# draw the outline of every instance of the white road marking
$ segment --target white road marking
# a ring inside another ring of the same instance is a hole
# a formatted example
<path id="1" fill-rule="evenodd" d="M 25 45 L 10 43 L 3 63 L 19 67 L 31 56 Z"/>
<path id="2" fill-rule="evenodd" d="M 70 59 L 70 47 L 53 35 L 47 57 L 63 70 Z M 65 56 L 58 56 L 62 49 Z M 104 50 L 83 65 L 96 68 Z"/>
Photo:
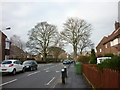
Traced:
<path id="1" fill-rule="evenodd" d="M 59 72 L 61 71 L 56 71 L 56 73 Z"/>
<path id="2" fill-rule="evenodd" d="M 49 85 L 55 78 L 54 76 L 46 85 Z"/>
<path id="3" fill-rule="evenodd" d="M 50 68 L 47 68 L 43 70 L 48 70 Z"/>
<path id="4" fill-rule="evenodd" d="M 59 78 L 54 82 L 53 86 L 49 87 L 51 88 L 55 88 L 55 87 L 59 82 L 61 80 L 61 76 L 59 76 Z"/>
<path id="5" fill-rule="evenodd" d="M 51 71 L 47 71 L 45 72 L 49 72 Z"/>
<path id="6" fill-rule="evenodd" d="M 18 79 L 14 79 L 14 80 L 9 81 L 5 83 L 1 84 L 0 85 L 1 86 L 11 83 L 17 80 Z"/>
<path id="7" fill-rule="evenodd" d="M 31 76 L 31 75 L 41 72 L 39 71 L 37 72 L 35 72 L 27 75 L 27 76 Z"/>

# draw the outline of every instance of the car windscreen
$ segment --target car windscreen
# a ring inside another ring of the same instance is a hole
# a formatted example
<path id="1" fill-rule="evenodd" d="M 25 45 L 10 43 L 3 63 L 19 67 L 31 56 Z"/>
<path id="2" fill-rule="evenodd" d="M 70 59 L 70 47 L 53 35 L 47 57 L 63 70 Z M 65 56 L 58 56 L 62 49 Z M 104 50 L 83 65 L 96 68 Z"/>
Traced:
<path id="1" fill-rule="evenodd" d="M 3 61 L 2 64 L 11 64 L 13 62 L 11 61 Z"/>
<path id="2" fill-rule="evenodd" d="M 33 62 L 29 61 L 25 61 L 25 62 L 22 63 L 24 64 L 31 64 Z"/>

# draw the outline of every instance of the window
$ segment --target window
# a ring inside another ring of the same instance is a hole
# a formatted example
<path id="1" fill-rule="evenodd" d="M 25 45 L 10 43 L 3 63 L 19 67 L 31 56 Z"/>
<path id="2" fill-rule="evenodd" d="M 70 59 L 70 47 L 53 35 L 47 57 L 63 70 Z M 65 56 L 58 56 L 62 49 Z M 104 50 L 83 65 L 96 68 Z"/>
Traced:
<path id="1" fill-rule="evenodd" d="M 6 37 L 6 41 L 5 44 L 6 42 L 5 49 L 10 49 L 10 42 Z"/>
<path id="2" fill-rule="evenodd" d="M 98 50 L 101 52 L 102 52 L 102 49 Z"/>
<path id="3" fill-rule="evenodd" d="M 111 46 L 117 45 L 119 42 L 119 38 L 117 38 L 112 41 L 110 43 Z"/>
<path id="4" fill-rule="evenodd" d="M 108 48 L 107 44 L 105 44 L 105 48 Z"/>
<path id="5" fill-rule="evenodd" d="M 2 64 L 11 64 L 13 62 L 11 61 L 3 61 Z"/>
<path id="6" fill-rule="evenodd" d="M 110 46 L 113 46 L 113 41 L 111 41 L 110 44 Z"/>
<path id="7" fill-rule="evenodd" d="M 114 45 L 117 45 L 118 43 L 118 38 L 114 39 Z"/>

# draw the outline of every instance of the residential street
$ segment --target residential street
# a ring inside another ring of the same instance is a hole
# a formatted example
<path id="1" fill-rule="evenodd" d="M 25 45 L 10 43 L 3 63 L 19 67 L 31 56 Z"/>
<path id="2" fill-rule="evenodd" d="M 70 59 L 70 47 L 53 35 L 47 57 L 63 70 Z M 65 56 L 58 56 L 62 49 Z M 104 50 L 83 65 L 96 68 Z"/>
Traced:
<path id="1" fill-rule="evenodd" d="M 38 70 L 36 71 L 28 71 L 24 73 L 18 73 L 14 76 L 13 76 L 9 74 L 4 74 L 2 78 L 2 84 L 0 86 L 2 86 L 2 88 L 88 88 L 90 87 L 82 76 L 79 76 L 75 74 L 75 69 L 73 64 L 70 65 L 68 69 L 68 65 L 67 64 L 68 72 L 68 78 L 66 79 L 67 81 L 65 85 L 64 86 L 61 82 L 61 69 L 63 68 L 63 64 L 61 63 L 51 63 L 49 64 L 39 64 Z"/>

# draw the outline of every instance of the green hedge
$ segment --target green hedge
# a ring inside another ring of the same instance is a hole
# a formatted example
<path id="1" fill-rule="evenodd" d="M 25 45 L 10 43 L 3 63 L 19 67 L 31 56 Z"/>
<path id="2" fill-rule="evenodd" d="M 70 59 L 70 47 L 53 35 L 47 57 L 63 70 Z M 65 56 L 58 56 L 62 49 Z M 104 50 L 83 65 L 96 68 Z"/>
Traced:
<path id="1" fill-rule="evenodd" d="M 115 55 L 111 53 L 107 53 L 109 54 L 106 54 L 103 56 L 108 57 L 113 57 Z"/>
<path id="2" fill-rule="evenodd" d="M 120 72 L 120 56 L 114 56 L 110 59 L 105 60 L 96 66 L 98 67 L 98 68 L 102 70 L 102 69 L 107 68 L 118 71 Z"/>

